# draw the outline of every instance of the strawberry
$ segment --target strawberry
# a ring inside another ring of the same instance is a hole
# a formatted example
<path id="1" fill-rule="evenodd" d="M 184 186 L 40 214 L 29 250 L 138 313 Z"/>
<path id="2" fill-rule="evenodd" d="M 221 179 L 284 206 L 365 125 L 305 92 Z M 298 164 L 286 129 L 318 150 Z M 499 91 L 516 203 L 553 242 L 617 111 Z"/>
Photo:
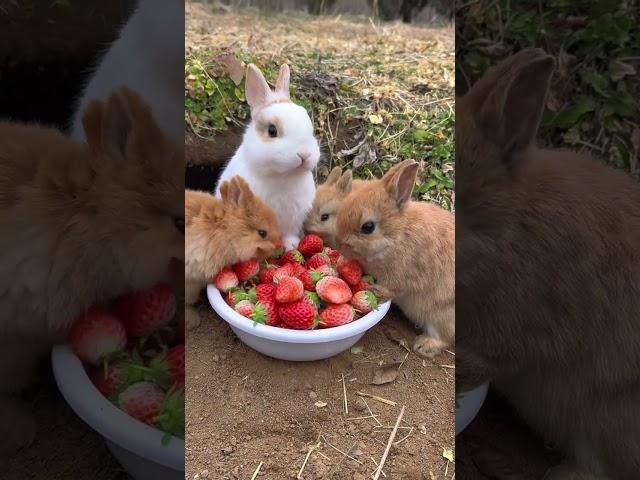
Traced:
<path id="1" fill-rule="evenodd" d="M 162 327 L 168 324 L 174 316 L 176 311 L 176 298 L 170 286 L 162 284 L 159 284 L 151 288 L 126 295 L 119 299 L 116 306 L 116 313 L 121 320 L 129 336 L 138 337 L 144 337 L 150 335 Z"/>
<path id="2" fill-rule="evenodd" d="M 365 315 L 372 311 L 378 309 L 378 302 L 376 296 L 370 291 L 366 290 L 362 290 L 355 293 L 351 299 L 350 303 L 360 314 Z"/>
<path id="3" fill-rule="evenodd" d="M 170 439 L 172 435 L 180 438 L 184 438 L 185 426 L 185 406 L 184 391 L 178 390 L 170 389 L 163 401 L 160 411 L 155 420 L 156 425 L 165 433 L 162 440 L 164 446 Z"/>
<path id="4" fill-rule="evenodd" d="M 326 247 L 323 251 L 323 253 L 329 257 L 331 264 L 331 265 L 336 266 L 337 264 L 338 258 L 342 255 L 336 250 L 330 248 L 330 247 Z"/>
<path id="5" fill-rule="evenodd" d="M 219 290 L 223 292 L 227 292 L 232 289 L 238 286 L 239 282 L 238 276 L 236 274 L 231 268 L 225 267 L 214 277 L 213 282 L 214 286 Z"/>
<path id="6" fill-rule="evenodd" d="M 155 383 L 163 387 L 171 387 L 178 390 L 184 390 L 185 376 L 185 348 L 183 344 L 178 344 L 167 351 L 159 354 L 151 360 L 150 367 Z"/>
<path id="7" fill-rule="evenodd" d="M 276 285 L 275 294 L 275 300 L 279 303 L 290 303 L 299 300 L 304 295 L 304 286 L 301 280 L 293 277 L 288 277 L 283 279 Z"/>
<path id="8" fill-rule="evenodd" d="M 319 326 L 326 328 L 340 326 L 352 322 L 354 318 L 354 308 L 347 303 L 338 305 L 333 304 L 326 307 L 320 314 Z"/>
<path id="9" fill-rule="evenodd" d="M 125 328 L 119 319 L 108 311 L 97 308 L 93 308 L 74 322 L 69 335 L 69 342 L 73 351 L 82 361 L 96 365 L 100 363 L 106 355 L 121 351 L 125 348 L 127 341 Z"/>
<path id="10" fill-rule="evenodd" d="M 278 269 L 278 267 L 274 265 L 269 264 L 266 268 L 261 271 L 259 275 L 259 283 L 264 284 L 268 284 L 273 282 L 273 278 L 275 273 Z"/>
<path id="11" fill-rule="evenodd" d="M 319 279 L 327 276 L 338 277 L 338 273 L 337 272 L 332 266 L 326 265 L 321 265 L 321 266 L 317 268 L 312 270 L 312 274 L 314 272 L 320 275 Z"/>
<path id="12" fill-rule="evenodd" d="M 300 279 L 300 277 L 308 270 L 303 265 L 296 263 L 292 263 L 294 264 L 290 264 L 293 275 L 295 277 Z"/>
<path id="13" fill-rule="evenodd" d="M 280 319 L 278 315 L 277 302 L 272 298 L 263 300 L 259 300 L 255 306 L 251 317 L 255 322 L 265 324 L 271 326 L 278 326 L 280 323 Z"/>
<path id="14" fill-rule="evenodd" d="M 238 278 L 241 282 L 249 280 L 255 276 L 259 273 L 260 267 L 259 262 L 255 259 L 250 259 L 250 260 L 242 262 L 237 263 L 232 266 L 233 270 L 236 274 Z"/>
<path id="15" fill-rule="evenodd" d="M 300 241 L 298 245 L 298 250 L 304 257 L 308 257 L 316 253 L 322 252 L 324 246 L 322 238 L 316 235 L 310 234 L 303 237 Z"/>
<path id="16" fill-rule="evenodd" d="M 323 277 L 316 285 L 316 292 L 321 299 L 327 302 L 335 304 L 341 304 L 349 302 L 352 297 L 352 293 L 348 285 L 342 279 L 335 277 Z"/>
<path id="17" fill-rule="evenodd" d="M 120 360 L 112 363 L 104 367 L 96 367 L 90 375 L 91 380 L 94 385 L 103 395 L 109 399 L 113 399 L 118 393 L 130 385 L 145 379 L 145 368 L 138 365 L 130 360 Z"/>
<path id="18" fill-rule="evenodd" d="M 301 274 L 296 277 L 301 280 L 305 291 L 311 291 L 311 292 L 315 291 L 315 286 L 316 282 L 313 278 L 310 271 L 306 269 L 304 269 L 304 270 Z"/>
<path id="19" fill-rule="evenodd" d="M 252 312 L 253 314 L 254 304 L 250 301 L 245 299 L 240 301 L 234 306 L 234 310 L 239 313 L 239 314 L 248 318 L 251 318 Z"/>
<path id="20" fill-rule="evenodd" d="M 282 322 L 289 328 L 301 330 L 308 330 L 313 327 L 317 314 L 317 310 L 306 301 L 304 299 L 296 302 L 280 305 L 278 308 L 278 314 Z"/>
<path id="21" fill-rule="evenodd" d="M 293 264 L 287 264 L 277 269 L 273 276 L 273 283 L 279 283 L 283 278 L 296 276 L 294 274 L 294 269 Z"/>
<path id="22" fill-rule="evenodd" d="M 363 272 L 360 263 L 354 260 L 344 260 L 337 268 L 338 272 L 341 278 L 346 281 L 350 285 L 356 285 L 361 280 Z"/>
<path id="23" fill-rule="evenodd" d="M 180 343 L 184 343 L 185 341 L 185 314 L 183 313 L 180 317 L 177 324 L 177 338 Z"/>
<path id="24" fill-rule="evenodd" d="M 260 284 L 255 287 L 256 295 L 256 300 L 270 300 L 274 298 L 276 288 L 273 284 L 269 283 L 267 284 Z"/>
<path id="25" fill-rule="evenodd" d="M 363 290 L 367 290 L 369 287 L 375 283 L 375 281 L 371 275 L 364 275 L 357 284 L 356 284 L 351 287 L 352 291 L 354 294 L 358 292 Z"/>
<path id="26" fill-rule="evenodd" d="M 302 300 L 307 302 L 315 308 L 318 309 L 320 308 L 320 299 L 317 294 L 318 293 L 307 291 L 305 291 L 305 295 Z"/>
<path id="27" fill-rule="evenodd" d="M 331 263 L 329 256 L 324 253 L 317 253 L 307 260 L 306 264 L 307 268 L 311 269 L 315 269 L 323 265 L 330 265 Z"/>
<path id="28" fill-rule="evenodd" d="M 165 395 L 161 389 L 153 383 L 144 381 L 132 384 L 119 394 L 118 399 L 118 404 L 119 408 L 129 415 L 144 423 L 153 424 L 160 413 L 165 399 Z"/>
<path id="29" fill-rule="evenodd" d="M 243 299 L 244 298 L 240 298 L 244 295 L 244 293 L 241 289 L 235 288 L 226 293 L 224 297 L 225 301 L 229 306 L 234 307 L 239 301 Z"/>
<path id="30" fill-rule="evenodd" d="M 303 264 L 305 259 L 303 255 L 297 250 L 290 250 L 285 253 L 282 259 L 282 264 L 294 263 Z"/>

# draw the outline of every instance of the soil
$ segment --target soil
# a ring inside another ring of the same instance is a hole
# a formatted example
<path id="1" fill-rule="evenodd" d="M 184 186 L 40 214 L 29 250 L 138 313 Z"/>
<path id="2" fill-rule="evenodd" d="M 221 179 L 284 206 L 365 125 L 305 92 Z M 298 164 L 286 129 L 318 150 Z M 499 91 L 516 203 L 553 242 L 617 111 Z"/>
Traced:
<path id="1" fill-rule="evenodd" d="M 289 478 L 347 480 L 362 480 L 370 478 L 380 460 L 402 405 L 406 407 L 395 441 L 402 441 L 391 449 L 383 469 L 389 480 L 424 480 L 453 478 L 455 467 L 442 456 L 444 449 L 453 450 L 455 413 L 453 371 L 441 366 L 454 364 L 453 354 L 445 353 L 431 361 L 422 359 L 398 344 L 403 338 L 409 346 L 417 333 L 399 311 L 392 308 L 382 322 L 368 332 L 356 346 L 363 348 L 361 353 L 346 352 L 323 361 L 297 363 L 278 360 L 263 356 L 242 343 L 208 304 L 203 302 L 200 307 L 202 325 L 187 334 L 186 401 L 186 479 L 249 479 L 262 461 L 259 478 L 280 480 Z M 403 361 L 398 378 L 392 383 L 377 386 L 371 384 L 373 372 L 379 365 Z M 355 393 L 363 392 L 397 402 L 395 407 Z M 309 450 L 317 441 L 319 445 L 310 455 L 301 476 L 297 477 Z M 345 378 L 348 414 L 344 410 L 342 374 Z M 325 402 L 327 406 L 317 407 L 315 402 Z"/>

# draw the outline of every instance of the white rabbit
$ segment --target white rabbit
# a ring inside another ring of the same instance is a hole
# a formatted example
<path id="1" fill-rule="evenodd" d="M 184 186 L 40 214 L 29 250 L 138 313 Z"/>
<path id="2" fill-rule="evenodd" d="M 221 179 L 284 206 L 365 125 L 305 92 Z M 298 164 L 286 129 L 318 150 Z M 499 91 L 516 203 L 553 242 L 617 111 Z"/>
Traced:
<path id="1" fill-rule="evenodd" d="M 82 114 L 91 100 L 104 100 L 117 88 L 124 85 L 139 94 L 152 110 L 152 114 L 165 134 L 181 144 L 184 140 L 184 0 L 139 0 L 135 10 L 100 62 L 97 69 L 91 77 L 78 103 L 73 118 L 70 135 L 73 140 L 84 141 L 84 132 L 82 124 Z"/>
<path id="2" fill-rule="evenodd" d="M 259 69 L 254 65 L 249 65 L 246 77 L 246 98 L 251 110 L 251 121 L 246 130 L 241 144 L 219 179 L 216 196 L 220 196 L 220 184 L 236 175 L 243 177 L 250 186 L 255 195 L 265 202 L 277 215 L 284 244 L 287 249 L 297 248 L 304 220 L 311 208 L 315 194 L 315 184 L 312 172 L 320 159 L 320 151 L 308 113 L 303 107 L 295 104 L 289 98 L 290 68 L 284 63 L 280 69 L 275 91 L 271 90 Z"/>

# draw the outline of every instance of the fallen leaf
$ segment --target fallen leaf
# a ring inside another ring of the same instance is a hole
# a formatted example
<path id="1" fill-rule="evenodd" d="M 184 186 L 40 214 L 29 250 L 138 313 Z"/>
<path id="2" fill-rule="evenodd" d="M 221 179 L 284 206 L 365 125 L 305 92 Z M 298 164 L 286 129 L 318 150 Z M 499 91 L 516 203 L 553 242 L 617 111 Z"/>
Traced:
<path id="1" fill-rule="evenodd" d="M 224 54 L 226 55 L 221 55 L 216 58 L 216 61 L 223 65 L 226 72 L 235 84 L 236 85 L 240 85 L 244 76 L 244 63 L 238 59 L 235 55 L 231 54 Z"/>
<path id="2" fill-rule="evenodd" d="M 319 408 L 323 408 L 327 406 L 327 403 L 322 401 L 318 401 L 314 403 L 315 406 Z"/>
<path id="3" fill-rule="evenodd" d="M 418 426 L 418 430 L 419 430 L 421 434 L 426 435 L 427 433 L 426 426 L 423 424 L 422 424 Z"/>
<path id="4" fill-rule="evenodd" d="M 454 462 L 453 450 L 444 448 L 443 451 L 442 456 L 447 460 L 452 463 Z"/>
<path id="5" fill-rule="evenodd" d="M 350 349 L 351 353 L 357 355 L 357 354 L 361 354 L 363 351 L 363 347 L 359 346 L 355 346 Z"/>
<path id="6" fill-rule="evenodd" d="M 373 379 L 371 383 L 375 385 L 378 385 L 390 383 L 396 380 L 398 376 L 399 372 L 398 368 L 400 364 L 398 362 L 393 364 L 389 364 L 375 370 L 374 373 Z"/>

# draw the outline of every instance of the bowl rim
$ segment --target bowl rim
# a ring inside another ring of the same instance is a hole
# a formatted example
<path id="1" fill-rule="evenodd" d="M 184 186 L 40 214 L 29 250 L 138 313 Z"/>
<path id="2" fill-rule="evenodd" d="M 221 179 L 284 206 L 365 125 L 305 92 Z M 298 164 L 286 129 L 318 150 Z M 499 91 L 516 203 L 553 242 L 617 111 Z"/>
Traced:
<path id="1" fill-rule="evenodd" d="M 173 470 L 184 471 L 184 440 L 173 435 L 167 445 L 162 445 L 163 432 L 132 418 L 114 405 L 100 393 L 90 380 L 82 363 L 67 345 L 54 345 L 52 352 L 52 366 L 57 385 L 66 401 L 78 416 L 90 427 L 106 439 L 139 456 Z"/>
<path id="2" fill-rule="evenodd" d="M 280 328 L 253 322 L 235 311 L 225 302 L 219 290 L 212 284 L 207 284 L 207 296 L 212 307 L 219 315 L 233 327 L 255 336 L 270 340 L 289 343 L 324 343 L 340 340 L 364 333 L 380 321 L 387 313 L 391 304 L 391 300 L 380 304 L 377 309 L 369 313 L 357 320 L 348 324 L 325 329 L 310 330 L 297 330 Z"/>

